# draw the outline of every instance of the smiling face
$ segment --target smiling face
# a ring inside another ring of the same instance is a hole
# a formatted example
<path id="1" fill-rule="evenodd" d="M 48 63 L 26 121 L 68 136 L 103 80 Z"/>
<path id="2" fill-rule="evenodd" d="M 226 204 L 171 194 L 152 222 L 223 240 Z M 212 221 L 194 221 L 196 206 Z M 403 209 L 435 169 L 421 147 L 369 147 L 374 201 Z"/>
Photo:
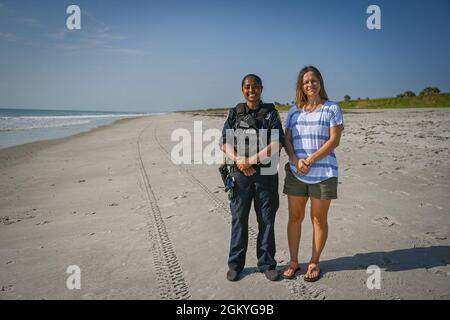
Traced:
<path id="1" fill-rule="evenodd" d="M 243 95 L 246 100 L 249 104 L 254 105 L 259 103 L 261 99 L 262 87 L 260 83 L 255 78 L 250 76 L 245 79 L 243 83 L 242 89 Z"/>
<path id="2" fill-rule="evenodd" d="M 313 71 L 309 71 L 304 74 L 303 79 L 302 89 L 304 93 L 308 98 L 310 100 L 314 99 L 319 93 L 321 89 L 320 82 L 319 78 L 316 75 Z"/>
<path id="3" fill-rule="evenodd" d="M 323 101 L 328 100 L 328 96 L 326 92 L 324 83 L 323 78 L 319 70 L 313 66 L 308 66 L 301 69 L 299 73 L 297 78 L 296 91 L 296 96 L 295 103 L 298 108 L 302 108 L 310 101 L 317 101 L 318 96 Z"/>

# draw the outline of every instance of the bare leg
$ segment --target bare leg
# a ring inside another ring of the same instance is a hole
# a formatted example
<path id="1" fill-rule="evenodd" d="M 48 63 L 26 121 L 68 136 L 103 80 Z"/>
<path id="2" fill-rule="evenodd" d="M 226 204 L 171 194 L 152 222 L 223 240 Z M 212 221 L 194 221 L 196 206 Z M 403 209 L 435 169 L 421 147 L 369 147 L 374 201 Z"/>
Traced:
<path id="1" fill-rule="evenodd" d="M 328 211 L 332 200 L 322 200 L 314 198 L 311 198 L 311 218 L 313 226 L 312 254 L 306 275 L 310 278 L 314 278 L 318 276 L 320 271 L 319 266 L 319 259 L 326 242 L 328 234 L 328 225 L 327 221 Z"/>
<path id="2" fill-rule="evenodd" d="M 289 218 L 287 228 L 288 243 L 289 247 L 290 255 L 290 263 L 288 268 L 283 275 L 290 277 L 294 274 L 299 265 L 298 260 L 299 244 L 301 236 L 301 225 L 305 215 L 305 207 L 309 197 L 296 196 L 292 196 L 288 195 L 288 202 Z"/>

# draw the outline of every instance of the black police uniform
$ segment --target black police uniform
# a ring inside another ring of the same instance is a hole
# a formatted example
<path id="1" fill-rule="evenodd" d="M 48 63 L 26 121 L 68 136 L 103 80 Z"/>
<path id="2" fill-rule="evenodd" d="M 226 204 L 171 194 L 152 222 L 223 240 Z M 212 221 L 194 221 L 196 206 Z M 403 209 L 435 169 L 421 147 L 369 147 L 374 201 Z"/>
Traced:
<path id="1" fill-rule="evenodd" d="M 239 272 L 244 268 L 247 248 L 248 246 L 248 220 L 252 202 L 253 200 L 258 224 L 257 253 L 258 264 L 258 269 L 262 272 L 276 268 L 274 225 L 276 212 L 279 207 L 278 180 L 278 173 L 271 175 L 261 175 L 260 165 L 254 165 L 256 172 L 254 175 L 247 177 L 235 167 L 234 174 L 235 181 L 234 194 L 230 202 L 230 206 L 232 217 L 232 225 L 229 258 L 228 263 L 229 269 Z M 230 110 L 228 117 L 224 125 L 222 135 L 222 143 L 234 144 L 232 141 L 227 141 L 227 130 L 231 129 L 236 131 L 237 123 L 242 117 L 244 112 L 255 120 L 256 125 L 258 129 L 268 129 L 268 134 L 269 138 L 267 144 L 271 143 L 270 142 L 271 131 L 278 130 L 280 146 L 284 144 L 284 135 L 279 115 L 273 104 L 264 104 L 261 101 L 256 110 L 252 110 L 245 104 L 240 104 Z M 269 110 L 264 112 L 263 107 Z M 264 118 L 260 119 L 263 113 Z"/>

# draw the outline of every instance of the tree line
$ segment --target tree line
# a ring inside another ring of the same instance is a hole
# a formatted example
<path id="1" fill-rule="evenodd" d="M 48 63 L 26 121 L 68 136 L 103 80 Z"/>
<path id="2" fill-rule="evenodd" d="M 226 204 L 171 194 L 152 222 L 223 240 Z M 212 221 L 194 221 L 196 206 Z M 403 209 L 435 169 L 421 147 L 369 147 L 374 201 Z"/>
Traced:
<path id="1" fill-rule="evenodd" d="M 439 94 L 441 92 L 439 88 L 429 86 L 422 90 L 419 94 L 419 96 L 426 96 Z M 407 97 L 415 97 L 416 95 L 413 91 L 409 90 L 406 91 L 397 95 L 396 97 L 400 98 Z M 344 101 L 350 101 L 351 99 L 352 98 L 348 95 L 345 95 L 344 97 Z M 358 100 L 361 100 L 361 98 L 358 98 Z M 366 98 L 366 100 L 369 100 L 369 98 Z"/>

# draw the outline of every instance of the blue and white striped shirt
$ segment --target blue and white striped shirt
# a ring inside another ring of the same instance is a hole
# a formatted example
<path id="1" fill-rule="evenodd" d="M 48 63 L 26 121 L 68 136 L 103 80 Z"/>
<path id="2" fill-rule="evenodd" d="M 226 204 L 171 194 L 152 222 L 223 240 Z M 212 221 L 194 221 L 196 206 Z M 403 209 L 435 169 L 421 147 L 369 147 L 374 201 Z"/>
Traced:
<path id="1" fill-rule="evenodd" d="M 330 137 L 330 127 L 344 124 L 342 111 L 337 103 L 330 101 L 326 101 L 320 109 L 312 113 L 306 112 L 294 105 L 290 110 L 287 117 L 285 127 L 291 130 L 292 139 L 292 143 L 295 153 L 298 158 L 306 158 L 318 150 Z M 294 175 L 301 181 L 308 184 L 312 184 L 319 183 L 332 177 L 338 177 L 338 163 L 334 152 L 331 153 L 314 163 L 308 173 L 304 176 L 300 176 L 297 171 L 295 164 L 290 162 L 290 168 Z"/>

